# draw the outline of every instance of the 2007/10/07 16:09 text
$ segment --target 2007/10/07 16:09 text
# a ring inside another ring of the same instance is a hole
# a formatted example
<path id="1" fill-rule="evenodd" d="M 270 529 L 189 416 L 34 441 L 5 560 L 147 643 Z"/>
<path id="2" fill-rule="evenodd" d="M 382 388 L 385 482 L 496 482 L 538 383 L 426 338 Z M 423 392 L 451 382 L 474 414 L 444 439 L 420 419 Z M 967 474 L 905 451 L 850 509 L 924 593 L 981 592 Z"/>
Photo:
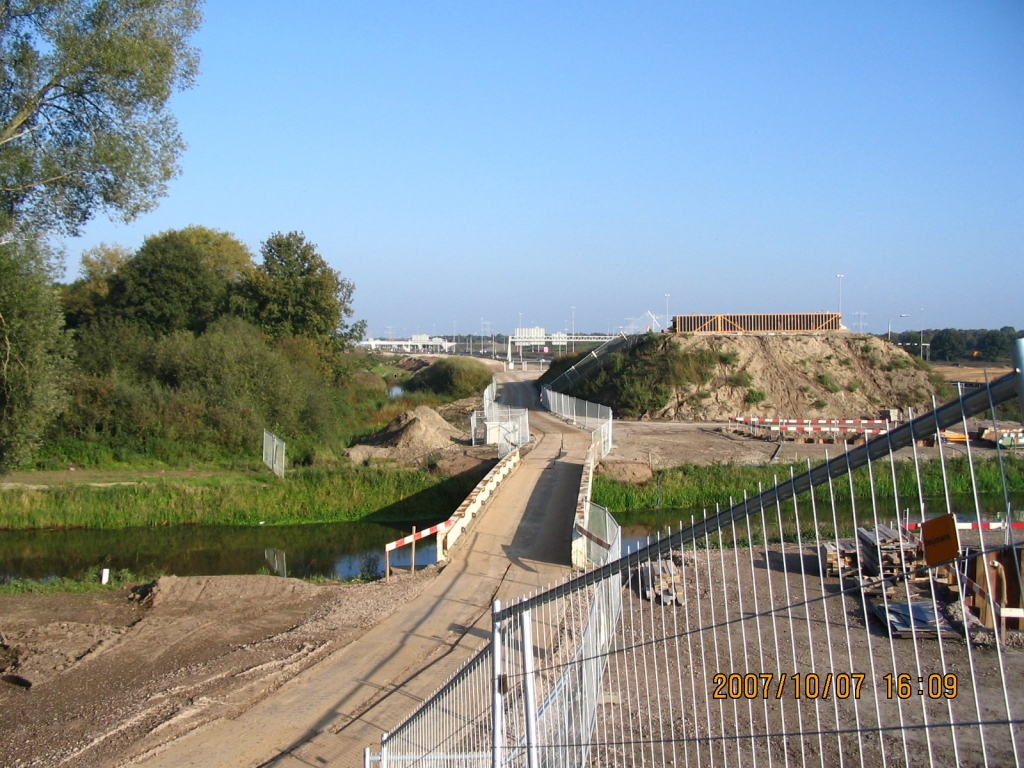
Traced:
<path id="1" fill-rule="evenodd" d="M 794 698 L 825 699 L 832 695 L 839 699 L 861 698 L 863 684 L 867 675 L 863 673 L 823 673 L 778 673 L 716 674 L 713 678 L 713 699 L 751 699 L 772 697 L 779 699 L 788 694 Z M 890 673 L 883 676 L 882 680 L 886 683 L 886 698 L 908 699 L 915 695 L 932 699 L 957 698 L 958 680 L 955 674 L 932 674 L 915 678 L 906 673 L 895 675 Z"/>

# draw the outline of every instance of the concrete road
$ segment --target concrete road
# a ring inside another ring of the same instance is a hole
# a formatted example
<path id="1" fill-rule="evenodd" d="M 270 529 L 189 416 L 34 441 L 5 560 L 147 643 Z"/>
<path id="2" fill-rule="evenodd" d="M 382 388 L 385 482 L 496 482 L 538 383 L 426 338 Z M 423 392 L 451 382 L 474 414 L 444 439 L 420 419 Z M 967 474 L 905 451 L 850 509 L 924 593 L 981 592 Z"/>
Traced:
<path id="1" fill-rule="evenodd" d="M 531 409 L 531 431 L 537 443 L 453 551 L 451 562 L 421 596 L 349 645 L 308 670 L 235 719 L 216 720 L 148 755 L 141 763 L 152 768 L 196 766 L 361 766 L 363 748 L 379 744 L 380 734 L 395 727 L 484 644 L 490 634 L 490 606 L 495 597 L 505 602 L 558 580 L 570 567 L 571 528 L 589 435 L 538 409 L 538 395 L 531 381 L 523 381 L 524 374 L 500 373 L 503 403 Z"/>

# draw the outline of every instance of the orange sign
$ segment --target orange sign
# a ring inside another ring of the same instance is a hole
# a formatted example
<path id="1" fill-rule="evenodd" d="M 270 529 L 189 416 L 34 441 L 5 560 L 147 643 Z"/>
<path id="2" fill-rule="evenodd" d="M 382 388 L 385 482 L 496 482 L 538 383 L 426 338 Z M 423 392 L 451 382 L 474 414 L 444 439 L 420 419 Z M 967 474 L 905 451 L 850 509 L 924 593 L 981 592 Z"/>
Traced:
<path id="1" fill-rule="evenodd" d="M 922 528 L 922 536 L 926 561 L 929 566 L 955 559 L 960 553 L 955 517 L 952 513 L 923 522 Z"/>

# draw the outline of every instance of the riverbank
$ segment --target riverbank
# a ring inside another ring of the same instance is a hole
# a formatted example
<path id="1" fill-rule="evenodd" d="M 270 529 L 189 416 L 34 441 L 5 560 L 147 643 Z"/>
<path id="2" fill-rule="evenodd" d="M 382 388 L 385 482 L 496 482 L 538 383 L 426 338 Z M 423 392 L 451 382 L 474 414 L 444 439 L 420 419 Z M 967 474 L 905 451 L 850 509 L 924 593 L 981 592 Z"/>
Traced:
<path id="1" fill-rule="evenodd" d="M 652 479 L 638 484 L 616 481 L 601 475 L 594 478 L 593 501 L 607 508 L 614 514 L 659 507 L 682 508 L 714 508 L 716 503 L 727 507 L 731 500 L 742 500 L 744 492 L 751 496 L 757 494 L 759 485 L 765 489 L 789 478 L 791 473 L 799 475 L 807 471 L 806 463 L 752 466 L 732 464 L 706 465 L 689 464 L 656 471 Z M 944 497 L 947 482 L 950 494 L 971 493 L 971 469 L 965 457 L 946 459 L 946 481 L 939 461 L 932 460 L 919 463 L 924 496 Z M 917 482 L 915 464 L 911 461 L 896 461 L 895 466 L 896 484 L 888 462 L 877 462 L 874 468 L 874 486 L 876 495 L 889 499 L 898 493 L 901 499 L 917 499 Z M 975 461 L 974 468 L 978 492 L 984 494 L 1002 493 L 1003 487 L 998 458 Z M 866 467 L 853 473 L 852 494 L 849 478 L 833 483 L 836 500 L 870 497 L 872 485 Z M 1024 459 L 1008 455 L 1003 457 L 1008 491 L 1012 493 L 1024 492 Z M 829 499 L 829 487 L 823 486 L 815 490 L 816 499 L 823 501 Z"/>
<path id="2" fill-rule="evenodd" d="M 103 484 L 68 483 L 46 486 L 25 484 L 0 490 L 0 530 L 63 528 L 119 528 L 188 525 L 278 525 L 366 520 L 374 522 L 438 520 L 448 516 L 488 471 L 492 463 L 486 462 L 453 476 L 423 470 L 392 466 L 343 466 L 331 469 L 305 468 L 294 470 L 282 481 L 266 472 L 210 472 L 188 477 L 179 475 L 165 480 L 149 477 L 144 480 L 119 482 L 109 479 Z"/>

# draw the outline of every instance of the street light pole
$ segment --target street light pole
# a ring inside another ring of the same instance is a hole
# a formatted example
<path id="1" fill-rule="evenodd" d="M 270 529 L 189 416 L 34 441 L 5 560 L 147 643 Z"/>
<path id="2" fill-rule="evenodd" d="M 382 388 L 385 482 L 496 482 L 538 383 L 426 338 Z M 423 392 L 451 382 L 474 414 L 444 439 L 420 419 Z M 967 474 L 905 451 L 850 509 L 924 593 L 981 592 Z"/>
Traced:
<path id="1" fill-rule="evenodd" d="M 923 319 L 923 315 L 924 309 L 922 308 L 919 310 L 922 312 L 921 325 L 920 338 L 919 347 L 920 359 L 924 361 L 923 336 L 924 326 Z"/>
<path id="2" fill-rule="evenodd" d="M 572 343 L 572 352 L 575 353 L 575 306 L 571 306 L 572 314 L 572 336 L 573 334 Z"/>
<path id="3" fill-rule="evenodd" d="M 898 317 L 903 318 L 910 317 L 910 314 L 905 313 L 894 316 L 889 316 L 888 321 L 887 340 L 891 342 L 891 321 L 894 317 Z"/>
<path id="4" fill-rule="evenodd" d="M 842 281 L 845 275 L 841 274 L 837 274 L 836 276 L 838 280 L 838 312 L 840 316 L 840 322 L 841 324 L 842 306 Z"/>
<path id="5" fill-rule="evenodd" d="M 669 302 L 670 294 L 665 293 L 665 298 L 666 306 L 665 321 L 665 325 L 664 329 L 667 331 L 669 327 Z"/>

